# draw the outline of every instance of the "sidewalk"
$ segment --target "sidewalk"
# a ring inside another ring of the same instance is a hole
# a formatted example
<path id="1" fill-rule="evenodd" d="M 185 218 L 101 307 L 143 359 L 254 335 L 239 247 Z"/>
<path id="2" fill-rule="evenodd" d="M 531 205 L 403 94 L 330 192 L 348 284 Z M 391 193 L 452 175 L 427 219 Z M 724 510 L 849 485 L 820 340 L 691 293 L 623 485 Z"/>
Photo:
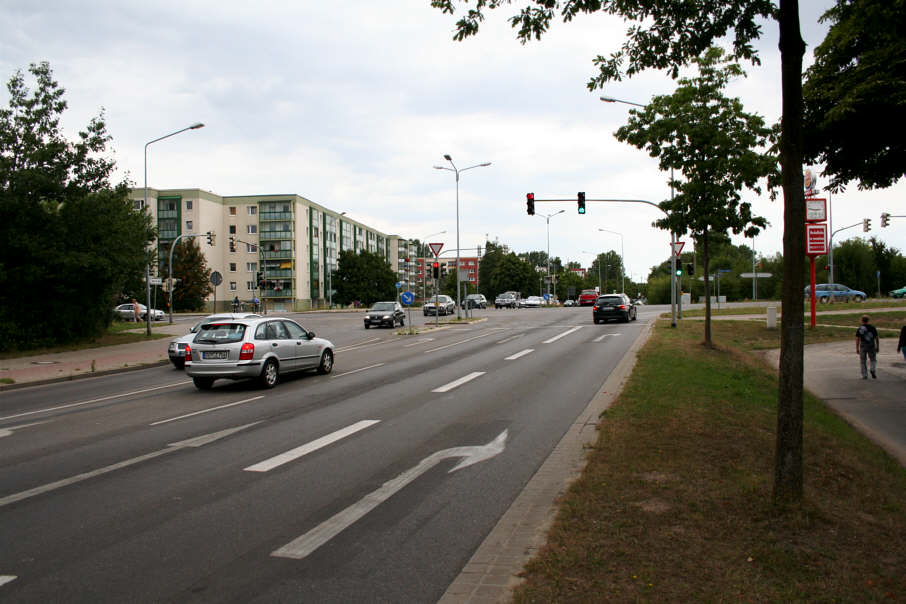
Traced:
<path id="1" fill-rule="evenodd" d="M 149 341 L 72 351 L 0 360 L 0 379 L 7 378 L 13 380 L 13 384 L 0 384 L 0 390 L 6 390 L 34 384 L 68 380 L 168 363 L 167 347 L 171 338 L 167 337 Z M 165 334 L 175 336 L 185 334 L 191 325 L 184 322 L 170 324 L 166 322 L 153 323 L 152 333 Z"/>

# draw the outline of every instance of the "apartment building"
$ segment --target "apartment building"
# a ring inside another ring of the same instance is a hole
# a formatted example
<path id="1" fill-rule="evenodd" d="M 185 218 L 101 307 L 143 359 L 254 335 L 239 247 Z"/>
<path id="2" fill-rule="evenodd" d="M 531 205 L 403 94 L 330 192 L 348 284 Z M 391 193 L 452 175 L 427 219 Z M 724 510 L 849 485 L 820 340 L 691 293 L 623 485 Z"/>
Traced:
<path id="1" fill-rule="evenodd" d="M 166 271 L 171 244 L 179 238 L 197 237 L 208 267 L 222 274 L 223 283 L 216 288 L 217 310 L 225 310 L 236 295 L 245 302 L 259 296 L 271 311 L 299 311 L 326 306 L 331 296 L 330 272 L 336 269 L 339 252 L 347 250 L 366 251 L 381 254 L 396 272 L 400 271 L 399 256 L 408 252 L 407 241 L 394 235 L 388 235 L 296 194 L 236 196 L 221 196 L 199 189 L 174 189 L 162 190 L 137 188 L 132 190 L 131 197 L 136 208 L 145 207 L 159 229 L 158 252 L 158 275 Z M 208 245 L 205 235 L 209 231 L 215 233 L 214 246 Z M 257 277 L 260 271 L 266 286 L 259 291 Z M 208 310 L 212 309 L 215 296 L 211 295 Z"/>

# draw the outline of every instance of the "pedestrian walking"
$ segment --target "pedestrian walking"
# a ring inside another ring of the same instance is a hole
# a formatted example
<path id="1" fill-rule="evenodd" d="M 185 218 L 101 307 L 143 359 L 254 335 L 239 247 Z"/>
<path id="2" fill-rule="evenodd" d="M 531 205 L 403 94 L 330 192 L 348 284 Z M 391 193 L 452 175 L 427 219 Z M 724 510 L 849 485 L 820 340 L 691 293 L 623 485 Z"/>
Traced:
<path id="1" fill-rule="evenodd" d="M 877 329 L 869 323 L 869 316 L 863 315 L 861 319 L 862 325 L 857 329 L 856 338 L 856 351 L 859 355 L 860 359 L 860 366 L 862 379 L 867 379 L 868 365 L 869 360 L 871 377 L 876 379 L 876 365 L 877 353 L 879 350 L 879 341 Z"/>
<path id="2" fill-rule="evenodd" d="M 906 325 L 904 325 L 901 330 L 899 337 L 897 351 L 902 353 L 904 357 L 904 360 L 906 360 Z"/>
<path id="3" fill-rule="evenodd" d="M 134 322 L 139 322 L 141 313 L 139 304 L 135 298 L 132 299 L 132 304 L 134 316 Z"/>
<path id="4" fill-rule="evenodd" d="M 232 304 L 232 310 L 234 313 L 240 311 L 240 301 L 237 294 L 234 298 Z"/>

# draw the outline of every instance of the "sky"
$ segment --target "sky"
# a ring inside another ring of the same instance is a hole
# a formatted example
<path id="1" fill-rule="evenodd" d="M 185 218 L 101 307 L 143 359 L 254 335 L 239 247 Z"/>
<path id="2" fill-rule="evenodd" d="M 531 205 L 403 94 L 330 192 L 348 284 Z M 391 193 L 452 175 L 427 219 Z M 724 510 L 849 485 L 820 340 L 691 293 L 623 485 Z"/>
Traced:
<path id="1" fill-rule="evenodd" d="M 200 188 L 220 195 L 297 194 L 389 234 L 444 243 L 444 251 L 456 250 L 458 214 L 460 248 L 465 255 L 490 239 L 517 252 L 549 249 L 552 256 L 589 266 L 597 254 L 611 250 L 622 253 L 628 276 L 638 281 L 669 256 L 669 234 L 651 226 L 661 211 L 643 204 L 589 203 L 586 216 L 577 215 L 576 202 L 536 203 L 536 216 L 526 215 L 526 192 L 542 199 L 577 197 L 663 200 L 669 197 L 667 177 L 647 153 L 616 140 L 612 134 L 628 120 L 630 106 L 600 102 L 602 95 L 639 103 L 674 90 L 675 81 L 653 70 L 590 93 L 585 85 L 596 72 L 592 58 L 617 51 L 625 39 L 626 23 L 605 15 L 580 16 L 568 24 L 557 18 L 542 40 L 521 45 L 506 20 L 517 8 L 510 6 L 490 12 L 477 37 L 454 42 L 455 19 L 470 5 L 459 4 L 456 17 L 431 8 L 429 0 L 316 2 L 112 1 L 5 0 L 0 3 L 0 76 L 4 81 L 33 62 L 48 61 L 69 102 L 62 126 L 71 137 L 103 110 L 117 167 L 115 178 L 143 186 L 145 143 L 200 121 L 206 125 L 150 145 L 148 155 L 149 188 Z M 836 234 L 834 241 L 870 235 L 906 252 L 906 218 L 892 219 L 890 228 L 880 229 L 880 213 L 903 214 L 903 180 L 889 190 L 859 191 L 855 185 L 831 197 L 833 229 L 860 224 Z M 767 22 L 757 46 L 763 63 L 729 86 L 727 93 L 773 124 L 781 117 L 780 69 L 776 24 Z M 771 225 L 754 240 L 757 253 L 770 256 L 782 250 L 782 200 L 747 192 L 742 195 Z M 817 21 L 833 0 L 805 0 L 799 3 L 803 37 L 807 44 L 806 65 L 828 29 Z M 450 167 L 443 155 L 449 154 L 460 170 L 491 161 L 491 166 L 460 171 L 458 202 L 455 173 L 434 166 Z M 872 233 L 862 233 L 862 218 L 872 218 Z M 9 100 L 4 86 L 0 102 Z"/>

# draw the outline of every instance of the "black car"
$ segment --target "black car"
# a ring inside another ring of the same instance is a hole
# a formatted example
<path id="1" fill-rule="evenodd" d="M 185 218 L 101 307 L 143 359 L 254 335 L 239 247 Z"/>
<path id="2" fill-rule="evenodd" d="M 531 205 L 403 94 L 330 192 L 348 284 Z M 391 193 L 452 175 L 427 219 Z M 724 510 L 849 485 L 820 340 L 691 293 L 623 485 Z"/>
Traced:
<path id="1" fill-rule="evenodd" d="M 606 294 L 598 297 L 593 306 L 593 319 L 595 324 L 612 320 L 620 320 L 623 322 L 635 321 L 637 317 L 637 309 L 626 294 Z"/>
<path id="2" fill-rule="evenodd" d="M 386 301 L 384 302 L 376 302 L 368 312 L 364 315 L 364 327 L 367 329 L 373 326 L 387 326 L 393 328 L 398 322 L 401 327 L 405 322 L 405 314 L 400 304 L 396 302 Z"/>
<path id="3" fill-rule="evenodd" d="M 483 294 L 470 294 L 463 300 L 461 305 L 463 309 L 468 308 L 473 308 L 486 309 L 488 305 L 487 300 Z"/>

